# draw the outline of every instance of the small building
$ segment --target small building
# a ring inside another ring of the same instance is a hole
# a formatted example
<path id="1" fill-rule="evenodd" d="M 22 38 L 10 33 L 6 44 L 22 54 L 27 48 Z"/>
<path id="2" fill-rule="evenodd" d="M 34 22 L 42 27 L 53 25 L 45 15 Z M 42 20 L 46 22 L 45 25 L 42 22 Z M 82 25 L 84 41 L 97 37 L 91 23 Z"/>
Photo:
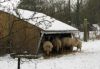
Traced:
<path id="1" fill-rule="evenodd" d="M 48 40 L 52 41 L 52 39 L 56 37 L 56 36 L 60 38 L 67 37 L 72 37 L 72 33 L 75 33 L 79 30 L 71 26 L 60 21 L 50 17 L 42 13 L 39 13 L 31 11 L 20 9 L 18 9 L 17 13 L 12 13 L 13 15 L 8 14 L 4 12 L 4 15 L 7 15 L 2 17 L 8 20 L 7 23 L 9 23 L 10 26 L 8 34 L 10 32 L 9 36 L 10 38 L 10 44 L 11 52 L 20 54 L 27 53 L 35 55 L 40 55 L 38 54 L 43 53 L 42 45 L 43 41 Z M 9 20 L 9 18 L 10 18 L 12 19 Z M 2 22 L 5 21 L 4 19 Z M 7 26 L 8 28 L 8 25 Z"/>

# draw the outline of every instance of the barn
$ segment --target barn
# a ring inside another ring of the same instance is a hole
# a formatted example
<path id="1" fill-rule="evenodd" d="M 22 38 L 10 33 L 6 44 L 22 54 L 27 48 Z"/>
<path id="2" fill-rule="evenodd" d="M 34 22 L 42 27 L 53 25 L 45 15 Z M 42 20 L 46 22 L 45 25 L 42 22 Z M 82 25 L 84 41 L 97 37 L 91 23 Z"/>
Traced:
<path id="1" fill-rule="evenodd" d="M 10 50 L 10 52 L 20 54 L 26 53 L 35 55 L 39 55 L 39 54 L 43 53 L 43 51 L 42 47 L 43 41 L 49 40 L 52 41 L 52 39 L 56 37 L 56 36 L 61 38 L 66 37 L 72 37 L 73 32 L 74 33 L 77 33 L 78 31 L 79 30 L 71 26 L 60 21 L 50 17 L 42 13 L 35 12 L 21 9 L 18 9 L 16 14 L 16 12 L 12 12 L 12 15 L 5 12 L 2 12 L 2 16 L 0 14 L 1 19 L 3 17 L 4 19 L 1 20 L 1 25 L 2 23 L 6 25 L 4 26 L 7 26 L 7 29 L 9 26 L 9 30 L 5 30 L 7 31 L 3 30 L 5 31 L 6 34 L 4 36 L 10 35 L 9 36 L 10 39 L 7 41 L 10 41 L 10 46 L 9 44 Z M 7 22 L 4 22 L 5 21 Z"/>

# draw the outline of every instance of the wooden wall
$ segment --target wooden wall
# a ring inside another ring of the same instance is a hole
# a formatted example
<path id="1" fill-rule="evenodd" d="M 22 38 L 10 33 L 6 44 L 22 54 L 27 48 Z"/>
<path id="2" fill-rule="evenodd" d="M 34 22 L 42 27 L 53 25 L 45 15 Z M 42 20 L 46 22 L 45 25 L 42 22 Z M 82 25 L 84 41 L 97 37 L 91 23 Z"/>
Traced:
<path id="1" fill-rule="evenodd" d="M 10 40 L 11 46 L 8 45 L 10 44 L 6 45 L 6 47 L 11 47 L 11 52 L 19 53 L 19 54 L 24 52 L 27 51 L 28 53 L 35 54 L 37 47 L 38 43 L 41 33 L 40 34 L 41 29 L 24 21 L 15 17 L 16 16 L 10 15 L 4 12 L 0 12 L 0 29 L 1 31 L 0 32 L 2 33 L 2 37 L 1 35 L 0 38 L 5 37 L 7 37 L 7 40 L 4 39 L 5 41 L 9 42 Z M 6 43 L 4 43 L 0 46 L 4 46 L 2 45 Z M 2 43 L 3 39 L 2 39 L 2 41 L 0 43 Z M 3 27 L 1 27 L 2 24 Z M 10 31 L 10 35 L 9 33 Z"/>

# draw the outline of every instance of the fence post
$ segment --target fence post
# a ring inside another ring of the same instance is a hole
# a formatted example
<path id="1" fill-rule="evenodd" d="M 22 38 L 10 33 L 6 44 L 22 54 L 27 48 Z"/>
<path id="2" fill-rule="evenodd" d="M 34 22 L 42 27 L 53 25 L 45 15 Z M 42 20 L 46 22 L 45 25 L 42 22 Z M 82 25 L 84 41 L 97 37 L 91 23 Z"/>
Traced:
<path id="1" fill-rule="evenodd" d="M 86 43 L 89 37 L 89 32 L 88 27 L 88 23 L 87 19 L 84 19 L 84 25 L 83 23 L 84 33 L 84 41 L 86 41 Z"/>
<path id="2" fill-rule="evenodd" d="M 20 69 L 20 59 L 22 58 L 18 57 L 18 69 Z"/>

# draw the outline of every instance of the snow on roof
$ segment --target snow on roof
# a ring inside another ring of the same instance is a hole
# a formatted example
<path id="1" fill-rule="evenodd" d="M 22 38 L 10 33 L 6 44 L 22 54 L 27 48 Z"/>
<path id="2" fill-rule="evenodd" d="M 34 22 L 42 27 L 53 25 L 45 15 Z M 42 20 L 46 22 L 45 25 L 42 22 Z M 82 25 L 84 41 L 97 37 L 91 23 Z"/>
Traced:
<path id="1" fill-rule="evenodd" d="M 71 26 L 60 21 L 50 17 L 42 13 L 39 13 L 31 11 L 20 9 L 18 9 L 18 11 L 20 14 L 21 15 L 21 19 L 26 19 L 27 22 L 28 20 L 28 22 L 41 28 L 46 31 L 50 31 L 54 30 L 55 31 L 59 31 L 72 30 L 77 30 L 77 29 Z"/>
<path id="2" fill-rule="evenodd" d="M 79 30 L 71 26 L 60 21 L 50 17 L 50 16 L 45 15 L 45 14 L 32 11 L 22 9 L 18 9 L 15 7 L 17 7 L 20 0 L 19 1 L 17 0 L 14 2 L 14 0 L 10 0 L 6 2 L 0 4 L 1 6 L 0 5 L 0 10 L 7 12 L 16 16 L 28 22 L 29 23 L 39 27 L 40 28 L 46 31 L 60 31 L 75 30 Z"/>

